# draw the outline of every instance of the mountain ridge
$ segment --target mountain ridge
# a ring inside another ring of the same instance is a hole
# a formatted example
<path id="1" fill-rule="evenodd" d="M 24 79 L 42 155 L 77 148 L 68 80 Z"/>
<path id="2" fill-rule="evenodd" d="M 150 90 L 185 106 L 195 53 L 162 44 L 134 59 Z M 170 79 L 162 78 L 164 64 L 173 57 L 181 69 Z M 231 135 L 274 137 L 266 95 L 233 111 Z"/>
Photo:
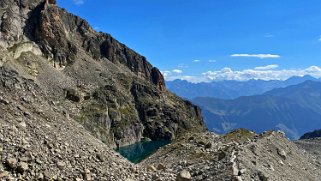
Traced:
<path id="1" fill-rule="evenodd" d="M 253 79 L 246 81 L 225 80 L 219 81 L 195 83 L 191 83 L 187 81 L 181 80 L 168 81 L 166 82 L 168 89 L 180 96 L 191 100 L 192 99 L 198 97 L 213 97 L 225 99 L 234 99 L 241 96 L 248 96 L 262 94 L 275 88 L 280 88 L 298 84 L 308 80 L 320 81 L 312 76 L 307 75 L 302 77 L 294 76 L 288 79 L 283 81 L 277 80 L 268 80 L 270 81 L 262 80 L 257 80 Z"/>
<path id="2" fill-rule="evenodd" d="M 320 100 L 321 82 L 307 81 L 306 82 L 284 88 L 275 89 L 262 95 L 244 96 L 231 100 L 218 99 L 214 98 L 197 98 L 192 101 L 203 109 L 203 115 L 207 124 L 209 129 L 222 133 L 239 127 L 246 128 L 259 132 L 271 129 L 280 129 L 286 133 L 291 139 L 297 139 L 304 133 L 315 129 L 321 126 L 320 120 L 321 118 L 321 110 L 319 104 Z"/>

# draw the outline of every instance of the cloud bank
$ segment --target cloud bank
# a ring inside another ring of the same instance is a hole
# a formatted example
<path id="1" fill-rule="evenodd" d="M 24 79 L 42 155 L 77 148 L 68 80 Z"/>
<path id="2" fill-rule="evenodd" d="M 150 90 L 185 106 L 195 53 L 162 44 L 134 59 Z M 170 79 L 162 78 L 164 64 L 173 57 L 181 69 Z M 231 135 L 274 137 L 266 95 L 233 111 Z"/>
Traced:
<path id="1" fill-rule="evenodd" d="M 274 58 L 280 58 L 280 55 L 270 54 L 232 54 L 231 57 L 244 57 L 257 58 L 261 59 Z"/>
<path id="2" fill-rule="evenodd" d="M 179 74 L 172 71 L 164 71 L 163 74 L 166 80 L 169 81 L 177 79 L 186 80 L 193 83 L 202 82 L 218 81 L 227 80 L 246 81 L 251 79 L 270 80 L 285 80 L 291 77 L 296 76 L 302 76 L 309 75 L 317 78 L 321 78 L 321 68 L 317 66 L 311 66 L 306 68 L 300 69 L 276 69 L 279 65 L 273 64 L 274 65 L 269 65 L 262 67 L 256 67 L 251 69 L 237 70 L 233 70 L 232 68 L 226 67 L 220 70 L 207 71 L 197 76 L 183 75 L 182 72 Z"/>

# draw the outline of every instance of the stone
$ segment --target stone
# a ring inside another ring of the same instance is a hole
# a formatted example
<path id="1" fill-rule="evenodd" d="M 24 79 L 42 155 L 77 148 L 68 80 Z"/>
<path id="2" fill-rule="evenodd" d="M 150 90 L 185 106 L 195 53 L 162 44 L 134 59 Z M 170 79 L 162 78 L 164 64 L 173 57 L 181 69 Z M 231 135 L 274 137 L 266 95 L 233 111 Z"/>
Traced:
<path id="1" fill-rule="evenodd" d="M 219 151 L 218 154 L 218 159 L 219 161 L 225 158 L 226 157 L 226 153 L 223 151 Z"/>
<path id="2" fill-rule="evenodd" d="M 242 168 L 241 170 L 240 168 L 239 174 L 241 175 L 245 173 L 246 173 L 247 169 L 246 168 Z"/>
<path id="3" fill-rule="evenodd" d="M 80 102 L 81 98 L 80 93 L 74 89 L 69 89 L 65 90 L 65 95 L 66 99 L 67 99 L 74 102 Z"/>
<path id="4" fill-rule="evenodd" d="M 232 175 L 237 176 L 239 173 L 239 171 L 235 162 L 232 163 L 232 169 L 231 167 L 232 171 Z"/>
<path id="5" fill-rule="evenodd" d="M 84 173 L 84 180 L 88 181 L 92 180 L 91 174 L 90 173 L 86 173 L 85 175 Z"/>
<path id="6" fill-rule="evenodd" d="M 148 171 L 152 171 L 153 172 L 158 170 L 152 165 L 148 165 L 147 169 Z"/>
<path id="7" fill-rule="evenodd" d="M 232 181 L 243 181 L 242 177 L 240 176 L 234 176 L 234 180 Z"/>
<path id="8" fill-rule="evenodd" d="M 164 164 L 160 163 L 159 163 L 157 167 L 157 170 L 160 170 L 165 171 L 166 170 L 166 166 Z"/>
<path id="9" fill-rule="evenodd" d="M 258 171 L 258 176 L 260 180 L 261 181 L 268 181 L 269 179 L 266 175 L 262 174 L 264 173 L 260 171 L 259 173 Z"/>
<path id="10" fill-rule="evenodd" d="M 28 164 L 25 162 L 19 162 L 17 166 L 17 171 L 22 174 L 29 169 Z"/>
<path id="11" fill-rule="evenodd" d="M 53 177 L 53 176 L 47 169 L 43 174 L 44 178 L 47 179 L 51 180 Z"/>
<path id="12" fill-rule="evenodd" d="M 35 162 L 38 164 L 42 164 L 43 162 L 38 158 L 36 158 Z"/>
<path id="13" fill-rule="evenodd" d="M 187 170 L 183 170 L 177 175 L 176 180 L 177 181 L 191 181 L 192 179 L 191 175 Z"/>
<path id="14" fill-rule="evenodd" d="M 7 166 L 12 169 L 16 168 L 17 160 L 18 159 L 12 158 L 8 158 L 6 161 Z"/>
<path id="15" fill-rule="evenodd" d="M 278 149 L 277 152 L 281 158 L 283 158 L 285 161 L 286 157 L 286 152 L 284 150 Z"/>
<path id="16" fill-rule="evenodd" d="M 58 168 L 62 169 L 66 166 L 65 162 L 61 161 L 58 161 L 57 164 Z"/>
<path id="17" fill-rule="evenodd" d="M 104 161 L 104 158 L 102 154 L 98 153 L 97 152 L 96 157 L 97 159 L 102 162 Z"/>
<path id="18" fill-rule="evenodd" d="M 207 143 L 205 146 L 205 149 L 209 149 L 213 146 L 212 145 L 211 143 Z"/>
<path id="19" fill-rule="evenodd" d="M 26 126 L 28 125 L 24 122 L 20 122 L 19 125 L 19 127 L 24 128 L 28 127 Z"/>
<path id="20" fill-rule="evenodd" d="M 4 178 L 9 176 L 9 172 L 5 171 L 1 172 L 0 173 L 0 178 Z"/>
<path id="21" fill-rule="evenodd" d="M 8 100 L 0 96 L 0 103 L 7 105 L 10 103 Z"/>
<path id="22" fill-rule="evenodd" d="M 37 178 L 39 179 L 37 180 L 43 180 L 44 179 L 44 175 L 41 173 L 40 173 Z"/>

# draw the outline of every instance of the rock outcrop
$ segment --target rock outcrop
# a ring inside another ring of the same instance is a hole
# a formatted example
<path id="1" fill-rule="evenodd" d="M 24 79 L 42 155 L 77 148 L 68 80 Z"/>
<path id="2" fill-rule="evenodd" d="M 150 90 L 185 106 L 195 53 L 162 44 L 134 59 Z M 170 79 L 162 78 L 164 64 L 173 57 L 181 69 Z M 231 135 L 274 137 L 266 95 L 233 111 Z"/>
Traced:
<path id="1" fill-rule="evenodd" d="M 199 109 L 195 106 L 179 98 L 166 90 L 164 78 L 158 69 L 150 64 L 147 59 L 116 40 L 111 35 L 94 31 L 86 21 L 65 11 L 57 6 L 56 2 L 51 0 L 2 0 L 0 4 L 0 28 L 0 46 L 2 59 L 0 65 L 9 68 L 18 72 L 19 76 L 35 81 L 42 91 L 46 92 L 46 98 L 61 106 L 61 110 L 72 119 L 80 123 L 95 136 L 107 144 L 113 147 L 134 143 L 145 137 L 153 139 L 164 139 L 171 140 L 187 131 L 204 131 L 205 127 Z"/>

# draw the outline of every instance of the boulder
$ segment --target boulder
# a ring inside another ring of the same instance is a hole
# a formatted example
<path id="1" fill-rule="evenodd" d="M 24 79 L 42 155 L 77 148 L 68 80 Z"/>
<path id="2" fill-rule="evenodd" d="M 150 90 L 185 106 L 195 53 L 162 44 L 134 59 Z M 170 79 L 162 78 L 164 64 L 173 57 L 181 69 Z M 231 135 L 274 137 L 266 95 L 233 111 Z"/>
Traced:
<path id="1" fill-rule="evenodd" d="M 22 174 L 29 169 L 29 167 L 27 163 L 25 162 L 19 162 L 17 165 L 17 171 Z"/>
<path id="2" fill-rule="evenodd" d="M 191 181 L 192 179 L 191 175 L 187 170 L 183 170 L 177 175 L 176 180 L 177 181 Z"/>
<path id="3" fill-rule="evenodd" d="M 6 161 L 7 166 L 11 169 L 12 169 L 16 168 L 17 160 L 18 159 L 12 158 L 8 158 Z"/>
<path id="4" fill-rule="evenodd" d="M 159 163 L 157 167 L 157 170 L 160 170 L 165 171 L 166 170 L 166 166 L 164 164 L 160 163 Z"/>
<path id="5" fill-rule="evenodd" d="M 158 170 L 152 165 L 148 165 L 147 169 L 148 171 L 152 171 L 153 172 Z"/>

